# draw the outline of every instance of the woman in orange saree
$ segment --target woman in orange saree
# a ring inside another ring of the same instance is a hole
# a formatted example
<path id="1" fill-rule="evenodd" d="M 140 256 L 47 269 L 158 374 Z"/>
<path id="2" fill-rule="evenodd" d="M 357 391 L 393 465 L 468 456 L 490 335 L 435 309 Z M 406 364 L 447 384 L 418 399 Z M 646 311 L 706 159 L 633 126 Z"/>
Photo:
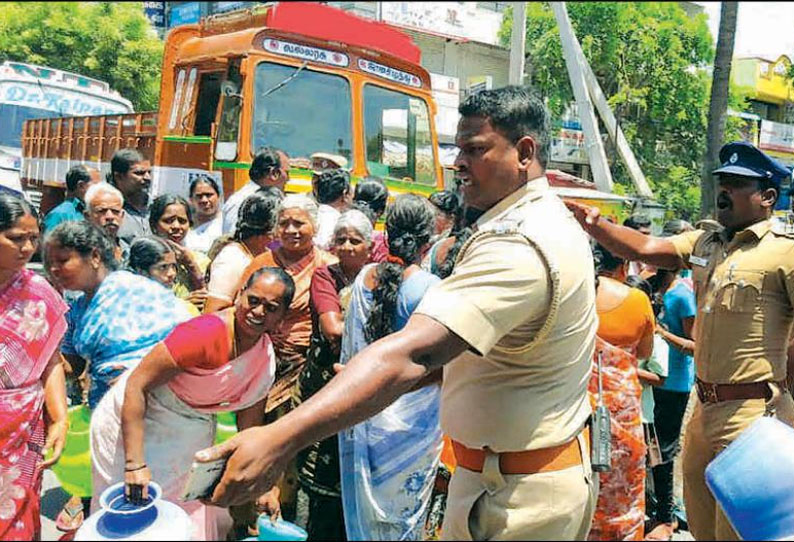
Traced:
<path id="1" fill-rule="evenodd" d="M 312 277 L 318 268 L 339 262 L 335 256 L 316 247 L 312 240 L 317 228 L 317 204 L 305 195 L 291 194 L 284 198 L 277 209 L 276 236 L 281 245 L 275 250 L 268 250 L 254 258 L 243 273 L 240 285 L 244 284 L 255 271 L 263 267 L 281 267 L 292 277 L 295 284 L 294 297 L 280 327 L 271 334 L 277 360 L 275 382 L 269 394 L 266 409 L 266 422 L 274 421 L 289 412 L 293 407 L 298 394 L 298 380 L 305 365 L 312 334 L 312 324 L 310 304 L 310 289 Z M 280 485 L 283 518 L 291 521 L 295 519 L 298 483 L 296 463 L 294 459 L 286 469 L 284 477 Z"/>
<path id="2" fill-rule="evenodd" d="M 641 417 L 641 397 L 642 389 L 638 376 L 638 359 L 650 356 L 652 350 L 655 322 L 650 301 L 643 292 L 623 284 L 627 262 L 614 257 L 599 245 L 593 250 L 598 274 L 596 304 L 599 320 L 594 361 L 601 355 L 601 376 L 603 387 L 603 401 L 610 413 L 612 440 L 611 471 L 600 473 L 600 490 L 593 522 L 588 539 L 593 540 L 642 540 L 644 535 L 645 501 L 645 461 L 646 449 Z M 589 388 L 591 401 L 594 407 L 598 398 L 598 366 L 595 362 Z"/>

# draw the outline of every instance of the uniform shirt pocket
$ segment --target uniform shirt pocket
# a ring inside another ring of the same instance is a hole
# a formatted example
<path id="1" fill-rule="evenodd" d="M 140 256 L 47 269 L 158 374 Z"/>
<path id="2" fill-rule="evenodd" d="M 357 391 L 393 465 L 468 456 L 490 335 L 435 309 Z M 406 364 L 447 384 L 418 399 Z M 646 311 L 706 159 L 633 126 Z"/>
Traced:
<path id="1" fill-rule="evenodd" d="M 741 270 L 734 270 L 729 273 L 729 278 L 725 280 L 718 294 L 718 305 L 722 310 L 726 310 L 732 312 L 753 312 L 760 308 L 763 283 L 765 275 L 765 271 Z"/>

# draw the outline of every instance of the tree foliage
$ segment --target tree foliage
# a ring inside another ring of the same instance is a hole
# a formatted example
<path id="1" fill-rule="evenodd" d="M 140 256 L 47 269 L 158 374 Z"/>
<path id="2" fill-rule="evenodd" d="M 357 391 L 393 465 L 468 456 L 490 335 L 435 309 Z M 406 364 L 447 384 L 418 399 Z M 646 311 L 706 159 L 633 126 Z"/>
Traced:
<path id="1" fill-rule="evenodd" d="M 133 103 L 136 110 L 149 110 L 158 108 L 163 44 L 144 15 L 141 2 L 2 2 L 0 6 L 0 60 L 11 60 L 42 65 L 77 73 L 107 82 L 111 87 Z"/>
<path id="2" fill-rule="evenodd" d="M 680 217 L 696 218 L 699 210 L 699 173 L 704 151 L 711 78 L 709 72 L 715 51 L 704 13 L 691 17 L 675 2 L 572 2 L 566 4 L 573 27 L 584 52 L 657 199 Z M 564 59 L 555 17 L 547 3 L 528 2 L 527 7 L 526 52 L 526 81 L 546 97 L 553 118 L 559 118 L 574 99 Z M 615 181 L 633 193 L 633 186 L 627 172 L 611 143 L 607 148 Z M 508 47 L 512 25 L 512 12 L 508 11 L 500 32 L 501 42 Z M 741 97 L 734 94 L 730 104 L 735 109 L 742 110 Z M 726 139 L 738 136 L 735 124 L 729 123 Z"/>

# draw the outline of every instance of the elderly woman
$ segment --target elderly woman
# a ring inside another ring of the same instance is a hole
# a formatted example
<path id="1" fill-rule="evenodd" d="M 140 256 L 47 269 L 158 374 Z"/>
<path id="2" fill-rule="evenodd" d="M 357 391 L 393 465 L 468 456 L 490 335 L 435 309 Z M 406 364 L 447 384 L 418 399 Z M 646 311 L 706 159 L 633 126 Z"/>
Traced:
<path id="1" fill-rule="evenodd" d="M 276 189 L 268 188 L 259 190 L 247 198 L 240 207 L 234 233 L 231 237 L 226 238 L 215 243 L 212 248 L 213 257 L 208 272 L 207 300 L 204 307 L 204 313 L 211 313 L 233 305 L 237 286 L 245 270 L 254 258 L 266 251 L 273 240 L 272 235 L 276 220 L 276 208 L 283 196 Z"/>
<path id="2" fill-rule="evenodd" d="M 269 250 L 254 258 L 243 274 L 242 281 L 246 281 L 251 274 L 261 267 L 276 266 L 286 270 L 293 278 L 296 289 L 295 296 L 280 329 L 273 334 L 274 345 L 278 361 L 276 381 L 268 407 L 268 411 L 282 406 L 288 401 L 305 362 L 312 332 L 311 313 L 309 304 L 311 279 L 318 268 L 338 262 L 335 256 L 316 247 L 313 242 L 316 226 L 318 208 L 316 203 L 305 195 L 289 194 L 281 201 L 276 214 L 276 236 L 281 246 L 275 250 Z"/>
<path id="3" fill-rule="evenodd" d="M 347 538 L 351 540 L 421 540 L 442 447 L 442 438 L 439 423 L 440 388 L 437 382 L 405 394 L 380 413 L 339 434 L 342 497 Z M 387 212 L 386 224 L 389 246 L 388 262 L 364 266 L 354 282 L 342 340 L 340 360 L 344 364 L 368 345 L 404 326 L 429 287 L 440 280 L 419 267 L 421 255 L 428 245 L 433 230 L 434 214 L 426 200 L 416 195 L 406 194 L 398 197 Z"/>
<path id="4" fill-rule="evenodd" d="M 36 540 L 40 538 L 40 504 L 41 472 L 59 459 L 64 446 L 67 429 L 65 379 L 58 346 L 66 330 L 65 314 L 67 307 L 57 292 L 40 276 L 25 268 L 38 246 L 39 228 L 35 210 L 22 199 L 0 193 L 0 374 L 0 423 L 3 428 L 0 432 L 0 540 Z M 47 448 L 53 451 L 51 458 L 43 462 L 44 452 Z"/>
<path id="5" fill-rule="evenodd" d="M 92 419 L 91 432 L 93 486 L 96 498 L 105 488 L 122 479 L 126 481 L 128 497 L 133 500 L 145 498 L 148 483 L 152 478 L 161 485 L 165 499 L 180 505 L 190 515 L 194 525 L 193 537 L 197 540 L 216 540 L 220 538 L 218 530 L 219 509 L 205 506 L 197 501 L 182 502 L 179 497 L 188 475 L 194 453 L 212 444 L 215 436 L 216 412 L 236 411 L 239 430 L 262 423 L 267 393 L 275 378 L 275 359 L 269 334 L 281 321 L 294 293 L 294 282 L 284 271 L 278 268 L 263 268 L 252 275 L 238 296 L 234 306 L 221 312 L 199 316 L 179 325 L 145 357 L 135 370 L 125 374 L 100 403 Z"/>
<path id="6" fill-rule="evenodd" d="M 372 244 L 373 228 L 369 218 L 359 211 L 351 210 L 342 214 L 334 227 L 330 249 L 339 259 L 338 263 L 321 267 L 315 272 L 310 289 L 310 307 L 313 327 L 306 365 L 299 379 L 299 400 L 306 400 L 326 384 L 334 376 L 333 365 L 339 361 L 340 347 L 344 326 L 344 312 L 349 302 L 350 288 L 358 273 L 369 260 Z M 333 436 L 300 452 L 297 459 L 298 476 L 301 487 L 308 496 L 309 504 L 307 531 L 311 540 L 345 540 L 345 533 L 341 497 L 338 440 Z"/>
<path id="7" fill-rule="evenodd" d="M 175 250 L 169 243 L 162 239 L 152 236 L 138 237 L 129 248 L 129 254 L 126 267 L 129 271 L 149 278 L 158 282 L 167 288 L 173 290 L 178 271 Z M 197 308 L 186 300 L 179 299 L 192 316 L 198 316 L 200 313 Z"/>
<path id="8" fill-rule="evenodd" d="M 156 197 L 150 207 L 149 222 L 153 234 L 171 242 L 177 257 L 177 276 L 175 280 L 174 290 L 178 298 L 186 299 L 202 311 L 207 295 L 204 279 L 204 274 L 209 264 L 209 260 L 203 253 L 193 251 L 184 247 L 184 243 L 192 222 L 192 211 L 187 201 L 183 197 L 167 194 Z"/>
<path id="9" fill-rule="evenodd" d="M 280 328 L 272 334 L 277 360 L 276 381 L 270 395 L 267 407 L 268 419 L 276 419 L 289 411 L 293 405 L 292 396 L 297 393 L 297 380 L 304 366 L 312 332 L 312 324 L 310 306 L 310 284 L 315 271 L 321 267 L 337 262 L 337 257 L 314 246 L 313 239 L 317 225 L 317 204 L 305 195 L 289 194 L 282 200 L 277 211 L 276 236 L 281 245 L 276 249 L 267 251 L 254 258 L 243 275 L 242 282 L 246 282 L 255 271 L 263 267 L 275 266 L 284 269 L 295 281 L 295 296 Z M 285 519 L 294 520 L 297 486 L 297 478 L 294 461 L 288 467 L 281 489 L 282 507 Z"/>

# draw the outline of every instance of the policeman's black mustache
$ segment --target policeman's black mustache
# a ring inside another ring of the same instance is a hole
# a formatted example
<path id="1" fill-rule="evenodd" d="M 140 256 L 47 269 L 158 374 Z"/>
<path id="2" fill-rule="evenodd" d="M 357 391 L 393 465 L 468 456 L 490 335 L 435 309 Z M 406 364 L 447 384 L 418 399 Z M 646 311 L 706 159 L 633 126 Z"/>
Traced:
<path id="1" fill-rule="evenodd" d="M 733 206 L 731 198 L 724 192 L 722 192 L 718 195 L 716 204 L 718 209 L 723 210 L 731 209 Z"/>

